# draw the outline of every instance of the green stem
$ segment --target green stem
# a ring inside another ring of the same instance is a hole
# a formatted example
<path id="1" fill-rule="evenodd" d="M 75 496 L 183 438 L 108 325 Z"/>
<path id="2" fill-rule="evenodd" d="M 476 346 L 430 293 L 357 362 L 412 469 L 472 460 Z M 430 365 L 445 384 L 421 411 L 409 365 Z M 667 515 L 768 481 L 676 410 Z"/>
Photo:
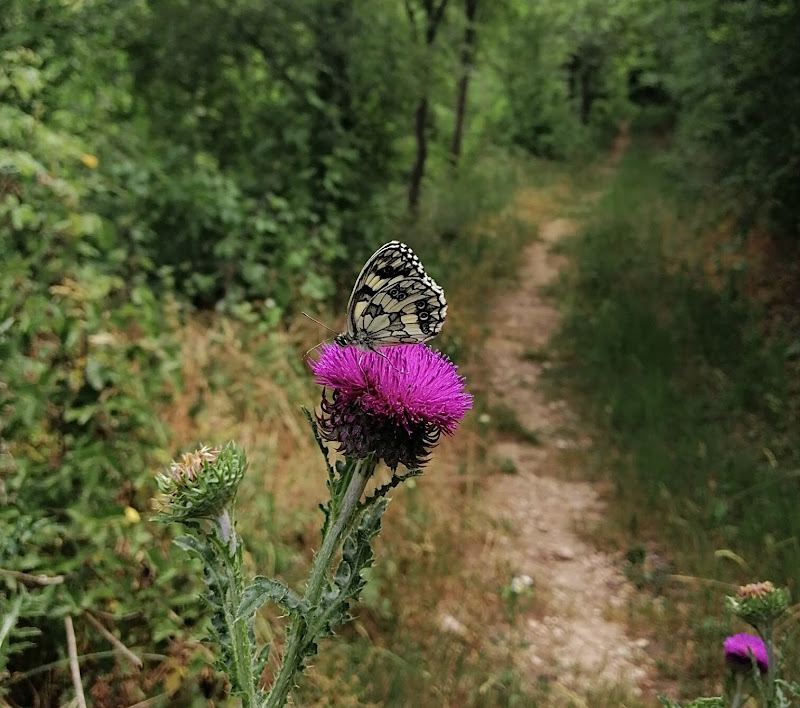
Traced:
<path id="1" fill-rule="evenodd" d="M 352 526 L 366 484 L 376 465 L 374 459 L 356 461 L 348 486 L 338 505 L 331 499 L 331 514 L 335 513 L 321 547 L 314 560 L 304 598 L 308 604 L 312 617 L 315 612 L 329 573 L 334 555 Z M 297 617 L 292 625 L 280 669 L 263 708 L 282 708 L 294 683 L 294 677 L 302 667 L 303 651 L 316 637 L 308 636 L 309 618 Z"/>
<path id="2" fill-rule="evenodd" d="M 767 684 L 767 699 L 770 703 L 774 696 L 774 692 L 776 673 L 777 669 L 773 638 L 772 623 L 770 622 L 764 631 L 768 662 Z"/>
<path id="3" fill-rule="evenodd" d="M 740 674 L 737 674 L 736 679 L 736 691 L 731 703 L 731 708 L 740 708 L 742 699 L 742 693 L 744 682 L 744 676 Z"/>
<path id="4" fill-rule="evenodd" d="M 243 699 L 243 708 L 258 708 L 259 704 L 256 684 L 252 669 L 252 660 L 253 648 L 250 641 L 247 624 L 244 618 L 236 619 L 235 615 L 242 599 L 243 587 L 241 568 L 241 556 L 237 551 L 237 539 L 234 524 L 229 512 L 225 510 L 218 519 L 220 544 L 218 550 L 226 570 L 228 584 L 229 602 L 224 602 L 224 615 L 232 646 L 233 672 Z"/>

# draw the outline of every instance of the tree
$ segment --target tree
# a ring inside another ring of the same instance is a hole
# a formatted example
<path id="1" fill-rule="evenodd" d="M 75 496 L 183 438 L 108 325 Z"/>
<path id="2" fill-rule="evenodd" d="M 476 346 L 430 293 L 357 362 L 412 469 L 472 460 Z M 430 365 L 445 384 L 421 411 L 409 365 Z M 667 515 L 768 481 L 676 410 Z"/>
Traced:
<path id="1" fill-rule="evenodd" d="M 424 16 L 425 61 L 421 92 L 417 102 L 414 120 L 414 129 L 416 144 L 416 151 L 408 182 L 408 207 L 411 212 L 417 212 L 421 184 L 424 173 L 427 156 L 427 137 L 426 126 L 428 117 L 431 52 L 449 0 L 419 0 Z M 411 26 L 413 39 L 418 42 L 419 32 L 416 9 L 413 0 L 404 0 L 406 11 Z"/>
<path id="2" fill-rule="evenodd" d="M 474 63 L 474 58 L 476 43 L 476 34 L 475 19 L 479 0 L 464 0 L 464 13 L 466 22 L 460 54 L 460 62 L 461 72 L 458 83 L 454 129 L 450 155 L 451 164 L 455 167 L 460 157 L 462 144 L 464 122 L 469 81 L 470 76 Z"/>

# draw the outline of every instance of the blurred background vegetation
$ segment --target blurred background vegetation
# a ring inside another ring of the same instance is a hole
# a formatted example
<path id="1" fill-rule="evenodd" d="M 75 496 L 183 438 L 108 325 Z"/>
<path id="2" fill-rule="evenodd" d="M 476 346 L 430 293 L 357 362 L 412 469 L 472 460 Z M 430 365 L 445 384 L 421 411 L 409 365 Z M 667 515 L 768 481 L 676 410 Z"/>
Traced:
<path id="1" fill-rule="evenodd" d="M 60 706 L 72 697 L 63 617 L 74 616 L 84 682 L 95 706 L 221 704 L 225 679 L 209 672 L 195 567 L 170 549 L 170 534 L 149 524 L 154 471 L 180 450 L 236 436 L 253 460 L 241 520 L 254 567 L 299 581 L 317 541 L 315 505 L 324 484 L 298 409 L 315 401 L 301 353 L 322 337 L 298 316 L 303 308 L 338 323 L 355 273 L 374 248 L 396 236 L 415 245 L 455 306 L 440 346 L 464 367 L 481 402 L 487 298 L 512 282 L 519 248 L 536 233 L 509 209 L 519 186 L 569 184 L 573 194 L 606 193 L 583 212 L 587 229 L 569 246 L 575 266 L 564 284 L 559 376 L 585 406 L 588 421 L 608 433 L 596 452 L 597 474 L 612 477 L 616 505 L 606 541 L 629 552 L 630 573 L 656 596 L 669 592 L 662 579 L 671 571 L 732 581 L 768 579 L 796 587 L 800 577 L 797 500 L 798 227 L 800 223 L 800 5 L 792 0 L 388 0 L 130 0 L 3 0 L 0 12 L 0 700 L 14 706 Z M 306 705 L 547 705 L 546 685 L 530 685 L 480 648 L 440 637 L 434 618 L 437 596 L 456 592 L 457 563 L 479 524 L 466 515 L 488 466 L 484 432 L 470 422 L 462 438 L 442 448 L 442 466 L 453 474 L 428 476 L 394 505 L 359 619 L 321 660 L 300 695 Z M 727 629 L 716 599 L 682 588 L 660 616 L 651 602 L 630 619 L 665 637 L 662 671 L 691 688 L 712 673 L 713 648 Z M 622 132 L 635 142 L 613 177 L 592 168 Z M 145 664 L 139 673 L 96 625 L 138 652 Z M 747 570 L 719 559 L 722 548 L 746 559 Z M 450 494 L 430 494 L 439 485 L 458 493 L 452 507 L 437 509 Z M 670 563 L 648 564 L 653 542 Z M 272 618 L 262 618 L 261 632 L 277 631 Z"/>

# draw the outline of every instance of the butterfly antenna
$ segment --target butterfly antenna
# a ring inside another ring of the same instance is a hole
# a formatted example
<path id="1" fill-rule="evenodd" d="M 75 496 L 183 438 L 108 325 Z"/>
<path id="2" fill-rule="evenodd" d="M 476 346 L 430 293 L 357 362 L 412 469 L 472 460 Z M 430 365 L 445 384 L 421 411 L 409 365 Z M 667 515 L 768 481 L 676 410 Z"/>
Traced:
<path id="1" fill-rule="evenodd" d="M 323 323 L 304 312 L 301 312 L 302 315 L 321 326 L 327 329 L 335 334 L 339 334 L 336 331 Z M 324 340 L 327 341 L 329 340 Z"/>

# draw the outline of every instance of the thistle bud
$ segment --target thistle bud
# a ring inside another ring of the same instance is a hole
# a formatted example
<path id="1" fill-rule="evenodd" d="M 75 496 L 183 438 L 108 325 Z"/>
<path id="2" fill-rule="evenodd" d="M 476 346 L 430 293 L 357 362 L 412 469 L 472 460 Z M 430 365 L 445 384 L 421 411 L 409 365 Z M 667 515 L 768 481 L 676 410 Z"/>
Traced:
<path id="1" fill-rule="evenodd" d="M 772 583 L 767 581 L 740 586 L 736 596 L 727 596 L 728 607 L 736 616 L 750 624 L 757 629 L 761 629 L 769 625 L 786 612 L 790 603 L 790 595 L 787 588 L 776 588 Z"/>
<path id="2" fill-rule="evenodd" d="M 223 447 L 209 448 L 205 446 L 191 453 L 185 453 L 166 470 L 157 475 L 157 485 L 164 496 L 162 507 L 154 519 L 163 522 L 218 518 L 235 497 L 239 485 L 247 467 L 246 457 L 243 449 L 231 441 Z"/>

